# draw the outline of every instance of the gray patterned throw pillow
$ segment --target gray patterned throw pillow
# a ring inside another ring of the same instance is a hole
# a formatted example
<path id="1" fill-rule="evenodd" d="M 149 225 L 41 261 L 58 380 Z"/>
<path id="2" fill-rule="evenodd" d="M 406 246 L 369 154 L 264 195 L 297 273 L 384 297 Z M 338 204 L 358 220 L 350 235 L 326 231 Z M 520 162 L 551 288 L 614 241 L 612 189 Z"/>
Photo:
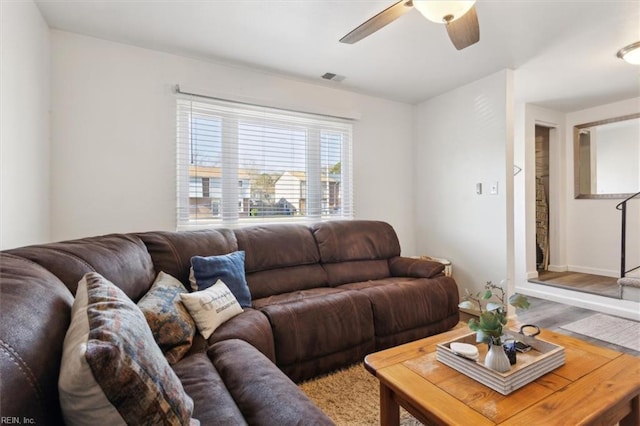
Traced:
<path id="1" fill-rule="evenodd" d="M 190 424 L 193 402 L 184 391 L 180 381 L 171 368 L 154 339 L 142 312 L 120 289 L 97 273 L 87 273 L 79 283 L 73 307 L 71 324 L 65 338 L 59 383 L 60 397 L 65 423 L 72 425 L 119 424 L 171 425 Z"/>

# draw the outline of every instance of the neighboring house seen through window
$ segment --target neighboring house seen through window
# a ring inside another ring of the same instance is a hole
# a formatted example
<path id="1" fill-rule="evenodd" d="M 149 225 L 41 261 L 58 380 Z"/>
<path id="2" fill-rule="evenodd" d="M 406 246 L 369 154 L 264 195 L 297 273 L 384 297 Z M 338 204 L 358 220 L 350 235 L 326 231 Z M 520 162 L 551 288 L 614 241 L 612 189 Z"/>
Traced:
<path id="1" fill-rule="evenodd" d="M 198 101 L 179 99 L 177 105 L 178 226 L 182 226 L 247 222 L 318 220 L 326 218 L 352 218 L 352 208 L 351 123 L 347 120 L 222 101 Z"/>

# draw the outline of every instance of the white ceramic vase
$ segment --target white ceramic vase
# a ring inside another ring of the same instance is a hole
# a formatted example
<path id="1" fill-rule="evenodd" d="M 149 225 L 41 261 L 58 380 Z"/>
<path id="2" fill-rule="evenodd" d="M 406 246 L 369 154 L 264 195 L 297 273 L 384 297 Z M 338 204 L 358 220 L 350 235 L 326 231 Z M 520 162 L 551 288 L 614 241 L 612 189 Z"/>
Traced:
<path id="1" fill-rule="evenodd" d="M 502 373 L 508 372 L 510 369 L 510 363 L 507 355 L 504 350 L 503 346 L 500 344 L 490 344 L 490 347 L 485 358 L 484 363 L 485 367 L 489 368 L 495 371 Z"/>

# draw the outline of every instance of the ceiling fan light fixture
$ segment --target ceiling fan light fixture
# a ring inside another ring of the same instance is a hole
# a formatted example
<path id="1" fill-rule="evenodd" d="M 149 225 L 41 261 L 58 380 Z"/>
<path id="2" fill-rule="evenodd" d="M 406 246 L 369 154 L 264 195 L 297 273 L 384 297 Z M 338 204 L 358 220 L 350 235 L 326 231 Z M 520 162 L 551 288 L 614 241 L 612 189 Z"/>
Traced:
<path id="1" fill-rule="evenodd" d="M 438 23 L 446 23 L 454 21 L 461 17 L 471 9 L 475 3 L 475 0 L 452 0 L 448 1 L 430 0 L 413 0 L 414 7 L 426 18 L 431 21 Z"/>
<path id="2" fill-rule="evenodd" d="M 640 65 L 640 41 L 639 41 L 624 47 L 617 52 L 617 57 L 622 59 L 629 63 L 636 65 Z"/>

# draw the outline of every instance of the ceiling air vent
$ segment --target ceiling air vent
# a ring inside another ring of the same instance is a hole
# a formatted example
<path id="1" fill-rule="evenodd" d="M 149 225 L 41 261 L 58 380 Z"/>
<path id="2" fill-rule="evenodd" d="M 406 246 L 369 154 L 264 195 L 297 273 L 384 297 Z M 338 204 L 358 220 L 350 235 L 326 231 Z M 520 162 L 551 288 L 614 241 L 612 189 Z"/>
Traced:
<path id="1" fill-rule="evenodd" d="M 334 73 L 330 73 L 328 72 L 321 76 L 321 77 L 326 80 L 332 80 L 330 81 L 340 82 L 344 80 L 345 78 L 345 76 L 338 75 Z"/>

